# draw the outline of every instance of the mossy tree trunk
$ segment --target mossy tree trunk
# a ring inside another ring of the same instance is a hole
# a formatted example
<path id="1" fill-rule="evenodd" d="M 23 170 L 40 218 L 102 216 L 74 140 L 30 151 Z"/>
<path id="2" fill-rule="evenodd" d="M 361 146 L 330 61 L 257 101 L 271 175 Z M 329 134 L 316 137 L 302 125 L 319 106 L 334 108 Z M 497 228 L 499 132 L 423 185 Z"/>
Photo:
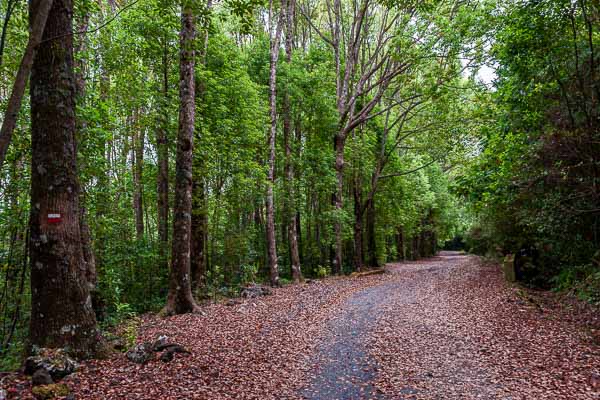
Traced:
<path id="1" fill-rule="evenodd" d="M 30 330 L 30 344 L 45 347 L 68 347 L 77 355 L 83 357 L 93 356 L 101 347 L 89 289 L 86 277 L 87 271 L 80 227 L 79 183 L 77 170 L 75 104 L 75 77 L 73 65 L 72 19 L 73 11 L 73 0 L 56 0 L 50 10 L 42 39 L 33 62 L 30 87 L 31 99 L 31 136 L 32 156 L 30 234 L 31 283 L 32 303 Z M 30 15 L 35 16 L 44 1 L 36 0 L 30 3 L 31 10 Z"/>

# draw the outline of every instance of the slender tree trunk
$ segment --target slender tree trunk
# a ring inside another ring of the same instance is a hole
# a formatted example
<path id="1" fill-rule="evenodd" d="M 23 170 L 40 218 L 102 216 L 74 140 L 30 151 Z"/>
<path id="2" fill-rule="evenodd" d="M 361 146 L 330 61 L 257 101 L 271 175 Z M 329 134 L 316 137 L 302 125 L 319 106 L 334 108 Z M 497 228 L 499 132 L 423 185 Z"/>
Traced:
<path id="1" fill-rule="evenodd" d="M 192 286 L 194 290 L 203 288 L 206 284 L 206 274 L 207 270 L 206 263 L 206 250 L 208 239 L 208 206 L 206 196 L 206 190 L 204 165 L 204 161 L 201 154 L 197 154 L 194 158 L 194 167 L 192 197 L 192 227 L 191 258 Z M 204 66 L 206 65 L 208 46 L 209 34 L 208 26 L 203 30 L 203 42 L 202 51 L 200 55 L 200 61 Z M 196 98 L 200 101 L 204 101 L 205 89 L 204 81 L 196 80 Z M 196 147 L 200 142 L 201 130 L 197 130 Z M 212 0 L 208 0 L 206 6 L 207 12 L 212 6 Z"/>
<path id="2" fill-rule="evenodd" d="M 84 53 L 87 48 L 87 34 L 81 34 L 76 36 L 77 43 L 75 50 L 75 61 L 74 61 L 76 76 L 76 88 L 77 98 L 83 98 L 85 94 L 86 81 L 85 78 L 85 65 L 82 59 L 82 53 Z M 77 32 L 85 32 L 88 30 L 90 17 L 90 13 L 88 10 L 83 16 L 77 27 Z"/>
<path id="3" fill-rule="evenodd" d="M 35 12 L 30 14 L 32 17 L 30 23 L 30 34 L 28 43 L 20 65 L 17 74 L 4 116 L 4 120 L 0 129 L 0 168 L 2 168 L 6 155 L 17 121 L 21 106 L 22 100 L 35 57 L 38 45 L 42 39 L 42 37 L 53 2 L 52 0 L 36 1 L 36 6 L 29 8 Z M 72 43 L 71 45 L 71 58 L 72 56 Z M 71 24 L 68 29 L 72 30 Z M 49 38 L 47 35 L 43 37 Z"/>
<path id="4" fill-rule="evenodd" d="M 268 161 L 267 191 L 265 200 L 266 206 L 266 214 L 267 224 L 266 228 L 267 248 L 267 254 L 271 285 L 274 286 L 280 286 L 276 244 L 274 208 L 274 197 L 273 193 L 275 181 L 275 141 L 277 129 L 277 96 L 276 89 L 277 67 L 284 12 L 280 12 L 274 35 L 272 34 L 271 40 L 270 71 L 269 87 L 270 93 L 270 112 L 271 122 L 268 141 L 269 154 Z"/>
<path id="5" fill-rule="evenodd" d="M 202 177 L 199 181 L 194 180 L 193 197 L 192 228 L 191 259 L 192 280 L 193 290 L 202 289 L 206 284 L 206 275 L 207 269 L 206 264 L 206 248 L 208 241 L 207 233 L 208 227 L 208 211 L 204 183 Z"/>
<path id="6" fill-rule="evenodd" d="M 161 268 L 166 270 L 168 266 L 169 216 L 169 162 L 168 139 L 167 131 L 168 127 L 168 115 L 167 110 L 169 102 L 168 83 L 168 51 L 167 42 L 165 38 L 163 51 L 162 68 L 162 104 L 157 132 L 157 148 L 158 164 L 157 187 L 158 230 L 160 243 L 160 247 L 159 252 Z"/>
<path id="7" fill-rule="evenodd" d="M 299 265 L 303 265 L 302 264 L 304 260 L 303 250 L 302 233 L 301 214 L 300 210 L 296 209 L 296 216 L 295 220 L 296 224 L 296 231 Z M 302 128 L 300 115 L 298 115 L 295 122 L 294 127 L 295 131 L 296 151 L 296 159 L 300 160 L 301 156 L 302 142 Z M 300 187 L 298 183 L 301 175 L 299 169 L 295 169 L 294 172 L 296 179 L 296 184 L 295 191 L 296 197 L 301 192 Z M 302 273 L 300 269 L 300 276 L 302 280 Z M 309 235 L 306 237 L 310 237 L 310 233 Z"/>
<path id="8" fill-rule="evenodd" d="M 369 263 L 371 267 L 375 268 L 379 267 L 377 256 L 376 242 L 375 229 L 375 202 L 373 197 L 368 203 L 366 212 L 367 228 L 367 244 L 369 256 Z"/>
<path id="9" fill-rule="evenodd" d="M 43 42 L 38 49 L 33 62 L 30 89 L 31 96 L 32 146 L 30 238 L 31 280 L 32 305 L 30 328 L 30 344 L 45 347 L 69 347 L 77 355 L 83 357 L 93 356 L 102 347 L 86 277 L 86 272 L 80 227 L 79 184 L 77 172 L 75 106 L 75 79 L 73 67 L 72 21 L 73 9 L 73 0 L 56 0 L 49 13 L 43 39 L 61 38 Z M 30 3 L 31 15 L 36 16 L 31 25 L 36 28 L 40 8 L 51 2 L 36 0 Z"/>
<path id="10" fill-rule="evenodd" d="M 86 219 L 86 208 L 82 205 L 80 205 L 80 226 L 82 245 L 83 253 L 86 269 L 85 275 L 89 290 L 94 295 L 97 285 L 97 278 L 96 263 L 94 251 L 92 244 L 90 229 Z M 82 197 L 79 201 L 83 201 Z"/>
<path id="11" fill-rule="evenodd" d="M 91 295 L 93 301 L 96 294 L 97 279 L 96 260 L 92 241 L 92 237 L 87 220 L 87 213 L 85 205 L 85 197 L 82 192 L 80 198 L 80 227 L 84 259 L 86 266 L 86 278 Z M 86 35 L 80 35 L 78 39 L 77 45 L 74 50 L 75 54 L 74 65 L 75 69 L 76 99 L 76 104 L 83 103 L 85 99 L 86 83 L 84 71 L 85 67 L 84 63 L 81 59 L 81 55 L 86 49 Z M 86 129 L 85 121 L 77 121 L 77 126 L 78 134 L 76 134 L 77 145 L 82 143 L 85 137 L 82 132 Z M 78 25 L 77 31 L 82 32 L 88 29 L 90 15 L 87 11 Z"/>
<path id="12" fill-rule="evenodd" d="M 419 243 L 419 234 L 415 233 L 412 239 L 412 252 L 411 250 L 412 256 L 412 260 L 417 260 L 420 258 L 419 251 L 420 244 Z"/>
<path id="13" fill-rule="evenodd" d="M 195 113 L 194 51 L 195 21 L 191 1 L 184 0 L 182 4 L 182 26 L 180 36 L 180 96 L 179 125 L 177 146 L 175 202 L 173 224 L 173 242 L 169 292 L 165 311 L 167 315 L 199 311 L 191 290 L 190 249 L 192 202 L 192 154 L 194 133 Z"/>
<path id="14" fill-rule="evenodd" d="M 363 267 L 363 228 L 362 187 L 360 177 L 355 177 L 353 186 L 354 202 L 354 219 L 355 217 L 354 226 L 354 266 L 357 271 L 361 271 Z"/>
<path id="15" fill-rule="evenodd" d="M 5 13 L 4 11 L 4 19 L 2 27 L 2 31 L 0 37 L 0 67 L 3 63 L 3 58 L 6 42 L 6 38 L 8 30 L 9 23 L 11 19 L 13 13 L 20 0 L 8 0 Z"/>
<path id="16" fill-rule="evenodd" d="M 405 260 L 404 243 L 404 238 L 403 229 L 401 226 L 397 228 L 396 240 L 397 256 L 397 260 L 401 261 Z"/>
<path id="17" fill-rule="evenodd" d="M 343 180 L 344 158 L 345 137 L 339 133 L 334 139 L 335 162 L 336 180 L 336 189 L 334 194 L 332 197 L 334 209 L 336 214 L 334 226 L 335 240 L 334 253 L 332 271 L 335 274 L 340 274 L 342 270 L 342 258 L 343 254 L 342 237 L 342 228 L 341 215 L 343 211 Z"/>
<path id="18" fill-rule="evenodd" d="M 288 196 L 287 199 L 286 215 L 287 219 L 287 229 L 290 253 L 290 261 L 293 283 L 299 283 L 302 279 L 298 242 L 298 237 L 295 204 L 294 170 L 292 163 L 292 147 L 291 143 L 293 139 L 292 126 L 292 120 L 290 98 L 288 91 L 284 91 L 283 106 L 283 128 L 285 151 L 285 162 L 284 171 Z M 285 62 L 290 65 L 293 49 L 294 23 L 295 0 L 287 0 L 287 8 L 281 12 L 285 12 Z"/>
<path id="19" fill-rule="evenodd" d="M 133 138 L 132 148 L 134 156 L 133 164 L 134 166 L 134 201 L 133 201 L 135 216 L 136 236 L 137 240 L 142 240 L 144 233 L 143 199 L 143 186 L 142 182 L 143 168 L 143 159 L 145 135 L 144 129 L 140 129 L 138 110 L 136 112 L 136 116 L 134 117 Z"/>

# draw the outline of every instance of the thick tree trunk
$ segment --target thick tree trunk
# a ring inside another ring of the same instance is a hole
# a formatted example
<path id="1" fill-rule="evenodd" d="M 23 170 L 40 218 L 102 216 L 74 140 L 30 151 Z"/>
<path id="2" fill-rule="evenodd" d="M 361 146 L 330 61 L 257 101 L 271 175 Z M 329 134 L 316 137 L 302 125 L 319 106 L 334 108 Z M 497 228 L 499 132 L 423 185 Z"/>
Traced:
<path id="1" fill-rule="evenodd" d="M 30 344 L 45 347 L 69 347 L 77 356 L 90 357 L 102 348 L 86 276 L 88 269 L 85 262 L 80 228 L 79 185 L 77 170 L 75 130 L 75 79 L 73 67 L 72 21 L 73 9 L 72 0 L 56 0 L 49 13 L 43 39 L 60 38 L 56 40 L 49 40 L 40 44 L 33 62 L 30 89 L 31 96 L 32 146 L 30 240 L 32 310 L 30 326 Z M 30 3 L 31 15 L 37 16 L 40 8 L 49 2 L 36 0 Z"/>
<path id="2" fill-rule="evenodd" d="M 334 225 L 335 241 L 332 270 L 333 274 L 340 274 L 342 270 L 342 257 L 343 253 L 342 238 L 342 228 L 341 215 L 343 211 L 343 180 L 344 158 L 345 137 L 341 134 L 337 134 L 334 139 L 335 165 L 337 183 L 335 192 L 332 197 L 335 214 L 335 221 Z"/>
<path id="3" fill-rule="evenodd" d="M 22 100 L 35 57 L 38 45 L 42 39 L 53 2 L 52 0 L 34 1 L 33 6 L 30 2 L 30 17 L 30 34 L 28 43 L 16 76 L 12 91 L 4 114 L 4 118 L 0 132 L 0 168 L 2 168 L 6 155 L 17 121 L 21 106 Z M 71 59 L 72 57 L 72 40 L 71 42 Z M 68 29 L 72 30 L 72 25 L 69 25 Z M 43 47 L 48 47 L 46 42 Z M 44 36 L 44 38 L 49 38 L 49 36 Z"/>
<path id="4" fill-rule="evenodd" d="M 192 202 L 192 156 L 195 116 L 194 47 L 195 24 L 191 1 L 184 1 L 182 5 L 182 26 L 180 36 L 180 97 L 179 124 L 176 163 L 176 183 L 173 228 L 173 242 L 169 292 L 165 311 L 167 315 L 199 311 L 191 290 L 190 249 Z"/>
<path id="5" fill-rule="evenodd" d="M 157 150 L 158 164 L 157 187 L 158 231 L 160 243 L 160 247 L 159 252 L 161 268 L 165 270 L 168 266 L 169 214 L 169 158 L 167 128 L 168 126 L 168 118 L 166 110 L 169 102 L 168 87 L 168 49 L 166 39 L 163 50 L 162 71 L 162 101 L 161 114 L 157 131 Z"/>
<path id="6" fill-rule="evenodd" d="M 369 263 L 371 267 L 375 268 L 379 267 L 377 256 L 376 240 L 375 231 L 375 202 L 373 197 L 368 203 L 366 212 L 367 228 L 367 245 L 369 256 Z"/>
<path id="7" fill-rule="evenodd" d="M 265 201 L 266 205 L 266 214 L 267 224 L 266 228 L 267 250 L 267 258 L 270 276 L 270 281 L 272 286 L 280 286 L 279 279 L 278 261 L 276 245 L 274 206 L 274 193 L 273 195 L 275 180 L 275 141 L 277 129 L 277 94 L 276 90 L 277 66 L 279 55 L 280 39 L 282 30 L 283 16 L 283 12 L 280 12 L 274 35 L 271 39 L 270 72 L 269 84 L 270 98 L 270 114 L 271 122 L 268 140 L 269 155 L 268 160 L 267 188 Z"/>

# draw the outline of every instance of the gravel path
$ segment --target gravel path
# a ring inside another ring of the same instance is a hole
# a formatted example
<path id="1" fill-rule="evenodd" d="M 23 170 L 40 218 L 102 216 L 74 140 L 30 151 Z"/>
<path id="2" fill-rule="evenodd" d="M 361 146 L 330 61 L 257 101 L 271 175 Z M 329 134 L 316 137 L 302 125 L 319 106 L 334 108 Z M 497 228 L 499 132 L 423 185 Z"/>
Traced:
<path id="1" fill-rule="evenodd" d="M 274 290 L 274 295 L 235 304 L 218 303 L 204 306 L 204 315 L 184 315 L 161 319 L 154 315 L 142 319 L 137 342 L 151 341 L 164 334 L 192 351 L 190 355 L 177 355 L 169 364 L 154 359 L 143 365 L 132 364 L 121 353 L 108 360 L 85 362 L 79 371 L 65 379 L 76 399 L 170 400 L 271 399 L 350 400 L 354 399 L 491 400 L 600 400 L 600 354 L 598 346 L 591 344 L 590 337 L 575 325 L 568 309 L 559 309 L 529 301 L 532 294 L 509 286 L 503 280 L 497 266 L 483 264 L 477 257 L 443 253 L 438 257 L 426 260 L 388 265 L 386 274 L 357 277 L 338 277 Z M 27 377 L 17 376 L 9 384 L 8 399 L 32 399 Z"/>
<path id="2" fill-rule="evenodd" d="M 383 398 L 373 384 L 376 372 L 376 366 L 365 345 L 365 340 L 368 336 L 370 330 L 376 322 L 378 311 L 396 288 L 396 285 L 384 284 L 363 290 L 353 295 L 344 302 L 340 313 L 333 318 L 327 325 L 327 333 L 312 360 L 314 377 L 308 387 L 302 390 L 302 395 L 307 399 L 315 400 L 328 399 L 376 399 Z"/>
<path id="3" fill-rule="evenodd" d="M 336 399 L 566 399 L 600 399 L 600 388 L 593 380 L 600 375 L 600 352 L 580 330 L 562 320 L 560 314 L 544 311 L 539 305 L 529 304 L 519 297 L 519 290 L 507 286 L 503 281 L 497 267 L 484 265 L 475 257 L 446 252 L 437 257 L 417 262 L 388 265 L 389 272 L 380 283 L 353 294 L 343 304 L 341 313 L 328 323 L 328 333 L 323 336 L 322 343 L 313 359 L 312 380 L 301 393 L 307 399 L 331 400 Z"/>

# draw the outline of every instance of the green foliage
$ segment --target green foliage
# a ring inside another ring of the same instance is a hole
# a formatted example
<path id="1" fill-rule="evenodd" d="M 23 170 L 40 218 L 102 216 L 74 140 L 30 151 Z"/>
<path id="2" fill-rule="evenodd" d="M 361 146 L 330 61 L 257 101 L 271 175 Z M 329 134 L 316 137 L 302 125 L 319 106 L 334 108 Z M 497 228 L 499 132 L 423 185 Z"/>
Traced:
<path id="1" fill-rule="evenodd" d="M 320 265 L 316 267 L 315 272 L 315 277 L 319 278 L 323 278 L 331 274 L 331 269 L 328 267 L 322 266 Z"/>
<path id="2" fill-rule="evenodd" d="M 565 292 L 570 292 L 575 294 L 581 299 L 596 305 L 600 305 L 600 273 L 597 266 L 588 263 L 587 265 L 573 266 L 563 269 L 556 275 L 552 279 L 552 283 L 556 291 Z"/>
<path id="3" fill-rule="evenodd" d="M 458 187 L 496 185 L 472 192 L 474 197 L 486 199 L 526 163 L 505 166 L 528 152 L 528 139 L 515 131 L 513 144 L 504 148 L 493 127 L 488 128 L 490 148 L 483 153 L 497 152 L 502 158 L 501 171 L 478 174 L 496 160 L 482 158 L 472 174 L 462 178 L 452 169 L 465 163 L 474 151 L 474 131 L 490 124 L 480 122 L 489 107 L 496 107 L 486 91 L 476 85 L 469 67 L 463 73 L 463 58 L 481 59 L 491 5 L 482 1 L 475 8 L 438 0 L 374 2 L 368 28 L 378 28 L 386 11 L 393 37 L 381 49 L 407 68 L 395 76 L 370 117 L 351 132 L 346 142 L 342 210 L 334 209 L 331 199 L 337 183 L 332 137 L 340 130 L 336 61 L 330 47 L 297 12 L 291 58 L 280 57 L 278 66 L 275 204 L 277 247 L 282 283 L 292 278 L 288 228 L 291 214 L 298 216 L 297 232 L 302 270 L 306 276 L 323 277 L 331 274 L 331 249 L 335 242 L 334 225 L 341 224 L 345 272 L 353 271 L 353 243 L 357 204 L 364 208 L 371 192 L 374 225 L 367 229 L 366 210 L 362 214 L 365 263 L 372 262 L 368 249 L 379 264 L 399 258 L 433 254 L 439 244 L 466 231 L 471 222 L 471 209 L 457 200 Z M 135 340 L 135 315 L 161 309 L 167 294 L 171 243 L 164 244 L 158 236 L 158 132 L 166 131 L 169 160 L 169 207 L 172 211 L 179 100 L 179 6 L 165 0 L 146 0 L 137 3 L 106 24 L 113 12 L 107 3 L 88 0 L 76 2 L 74 27 L 87 27 L 88 33 L 75 36 L 76 73 L 85 86 L 77 99 L 77 151 L 81 193 L 80 204 L 89 225 L 98 281 L 93 297 L 94 308 L 103 328 L 123 324 L 129 341 Z M 223 3 L 192 2 L 197 16 L 196 65 L 196 120 L 193 159 L 194 180 L 203 186 L 203 196 L 195 196 L 193 216 L 207 216 L 206 283 L 195 294 L 213 299 L 238 294 L 240 285 L 263 281 L 268 276 L 265 243 L 266 135 L 271 122 L 268 108 L 271 47 L 265 20 L 268 4 L 262 0 L 229 0 Z M 30 181 L 29 113 L 26 99 L 5 165 L 0 173 L 0 287 L 7 295 L 0 305 L 0 327 L 16 327 L 0 330 L 1 359 L 11 366 L 26 339 L 30 305 L 27 247 Z M 22 1 L 9 26 L 6 51 L 0 70 L 0 91 L 7 94 L 28 36 L 28 9 Z M 289 99 L 291 134 L 286 143 L 283 133 L 284 98 Z M 134 198 L 141 196 L 142 232 L 137 231 Z M 356 97 L 357 108 L 373 99 L 373 91 Z M 281 3 L 274 2 L 272 22 L 276 22 Z M 342 73 L 348 62 L 343 54 L 339 60 Z M 318 3 L 313 12 L 322 13 L 327 4 Z M 366 84 L 378 86 L 374 75 Z M 315 25 L 326 20 L 315 14 Z M 292 171 L 292 181 L 285 179 L 288 169 Z M 363 38 L 368 47 L 375 37 Z M 362 199 L 353 198 L 355 187 Z M 507 98 L 515 93 L 498 92 Z M 364 56 L 375 50 L 364 48 Z M 343 1 L 344 11 L 352 5 Z"/>
<path id="4" fill-rule="evenodd" d="M 598 103 L 593 91 L 597 84 L 595 76 L 598 62 L 594 53 L 599 37 L 589 34 L 593 23 L 590 16 L 597 11 L 597 6 L 583 2 L 575 4 L 558 0 L 545 2 L 504 2 L 495 13 L 497 17 L 496 41 L 490 54 L 498 65 L 497 91 L 491 94 L 492 108 L 486 108 L 496 122 L 480 130 L 481 151 L 458 183 L 459 192 L 468 199 L 477 215 L 477 222 L 471 232 L 469 243 L 472 250 L 481 253 L 516 253 L 525 248 L 534 248 L 537 253 L 534 270 L 527 280 L 542 286 L 553 285 L 561 289 L 597 282 L 591 269 L 585 267 L 600 246 L 598 221 L 599 197 L 588 190 L 598 182 Z"/>

